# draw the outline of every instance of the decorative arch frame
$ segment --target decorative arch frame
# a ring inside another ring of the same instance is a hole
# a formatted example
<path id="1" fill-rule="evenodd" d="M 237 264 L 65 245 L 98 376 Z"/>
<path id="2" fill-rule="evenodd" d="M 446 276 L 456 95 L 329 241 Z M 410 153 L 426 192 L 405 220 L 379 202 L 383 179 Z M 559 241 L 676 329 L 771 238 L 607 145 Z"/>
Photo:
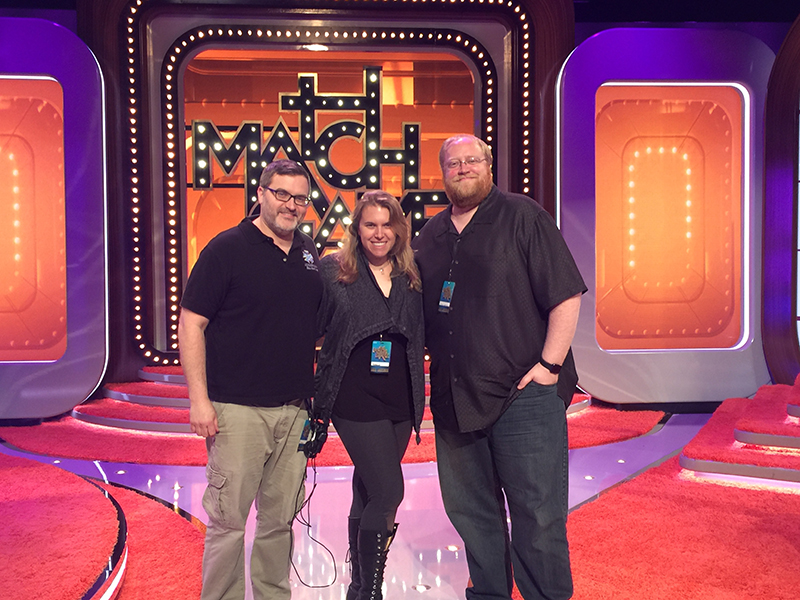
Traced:
<path id="1" fill-rule="evenodd" d="M 118 307 L 111 320 L 122 324 L 112 330 L 130 332 L 118 346 L 119 356 L 147 364 L 164 365 L 178 364 L 176 333 L 181 273 L 170 259 L 181 251 L 175 248 L 179 229 L 171 226 L 165 233 L 152 230 L 153 212 L 162 208 L 151 203 L 151 185 L 178 186 L 168 175 L 180 168 L 169 169 L 169 139 L 154 145 L 151 126 L 156 120 L 165 131 L 174 112 L 166 111 L 167 95 L 162 93 L 168 75 L 179 55 L 165 56 L 160 80 L 151 82 L 142 77 L 142 60 L 147 56 L 147 24 L 159 15 L 183 13 L 208 18 L 225 17 L 226 27 L 205 28 L 204 36 L 238 39 L 266 39 L 266 27 L 260 32 L 246 20 L 266 16 L 297 20 L 299 26 L 282 28 L 281 43 L 299 43 L 325 33 L 325 27 L 312 27 L 313 22 L 340 20 L 350 35 L 334 37 L 334 28 L 328 27 L 327 43 L 355 45 L 364 37 L 371 41 L 375 32 L 385 44 L 402 44 L 412 33 L 417 41 L 430 38 L 433 43 L 460 47 L 463 54 L 477 53 L 475 44 L 459 38 L 459 32 L 436 27 L 437 22 L 489 20 L 502 23 L 509 32 L 503 57 L 509 80 L 505 90 L 492 90 L 496 94 L 506 94 L 510 105 L 509 130 L 502 133 L 509 157 L 520 157 L 507 165 L 509 190 L 532 195 L 553 213 L 555 205 L 554 144 L 554 86 L 559 67 L 574 46 L 574 13 L 571 0 L 293 0 L 227 1 L 186 3 L 179 0 L 78 0 L 79 32 L 97 54 L 104 68 L 113 73 L 118 85 L 109 113 L 117 116 L 117 129 L 108 137 L 109 153 L 117 167 L 111 179 L 116 185 L 116 198 L 112 198 L 111 220 L 124 242 L 124 248 L 112 248 L 112 259 L 119 267 L 113 280 L 112 305 Z M 153 286 L 167 285 L 166 316 L 154 319 Z M 163 172 L 150 172 L 151 156 L 157 147 L 165 158 Z M 477 134 L 494 143 L 487 115 L 483 113 Z M 161 107 L 148 105 L 153 85 L 160 86 Z M 165 260 L 159 265 L 153 245 L 162 243 Z M 174 210 L 166 199 L 163 210 Z M 241 18 L 242 27 L 229 24 Z M 374 27 L 377 19 L 386 26 Z M 359 28 L 359 20 L 370 24 Z"/>

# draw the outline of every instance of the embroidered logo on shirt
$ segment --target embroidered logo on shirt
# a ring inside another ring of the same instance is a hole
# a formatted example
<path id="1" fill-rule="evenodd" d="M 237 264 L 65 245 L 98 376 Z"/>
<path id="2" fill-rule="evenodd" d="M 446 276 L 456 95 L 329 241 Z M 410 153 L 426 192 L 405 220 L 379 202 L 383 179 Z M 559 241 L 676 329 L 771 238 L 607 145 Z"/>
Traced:
<path id="1" fill-rule="evenodd" d="M 303 250 L 303 257 L 305 264 L 307 270 L 311 270 L 318 271 L 318 266 L 315 264 L 314 257 L 308 250 Z"/>

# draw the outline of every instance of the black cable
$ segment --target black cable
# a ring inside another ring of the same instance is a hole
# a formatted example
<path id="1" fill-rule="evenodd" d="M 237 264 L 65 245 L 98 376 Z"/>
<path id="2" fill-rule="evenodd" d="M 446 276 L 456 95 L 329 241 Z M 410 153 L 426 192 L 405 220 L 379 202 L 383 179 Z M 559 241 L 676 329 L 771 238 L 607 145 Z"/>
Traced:
<path id="1" fill-rule="evenodd" d="M 291 566 L 299 581 L 303 586 L 312 589 L 320 589 L 333 586 L 336 581 L 338 576 L 336 560 L 331 550 L 311 534 L 310 503 L 316 489 L 317 483 L 316 461 L 314 457 L 306 461 L 311 467 L 313 473 L 311 490 L 305 498 L 295 514 L 293 521 L 297 521 L 302 526 L 306 528 L 306 534 L 311 541 L 317 544 L 327 552 L 331 559 L 333 566 L 334 577 L 330 583 L 319 585 L 310 585 L 303 580 L 293 560 L 294 542 L 294 532 L 291 528 L 291 547 L 290 554 Z M 296 495 L 295 505 L 296 507 L 305 486 L 305 478 Z M 302 512 L 306 507 L 306 515 L 304 516 Z"/>

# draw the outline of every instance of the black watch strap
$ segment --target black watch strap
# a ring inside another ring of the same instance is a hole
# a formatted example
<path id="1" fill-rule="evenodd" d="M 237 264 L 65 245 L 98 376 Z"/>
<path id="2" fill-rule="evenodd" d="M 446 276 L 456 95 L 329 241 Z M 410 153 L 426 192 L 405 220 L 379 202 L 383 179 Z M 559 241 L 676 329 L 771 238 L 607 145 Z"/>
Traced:
<path id="1" fill-rule="evenodd" d="M 550 363 L 540 357 L 539 363 L 543 366 L 549 371 L 553 374 L 559 374 L 562 367 L 562 365 Z"/>

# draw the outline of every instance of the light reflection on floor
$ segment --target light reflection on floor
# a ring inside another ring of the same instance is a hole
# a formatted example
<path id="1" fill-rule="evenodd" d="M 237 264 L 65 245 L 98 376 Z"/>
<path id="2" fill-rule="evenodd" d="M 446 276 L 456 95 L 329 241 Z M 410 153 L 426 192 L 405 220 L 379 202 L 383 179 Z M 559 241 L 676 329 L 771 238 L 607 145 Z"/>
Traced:
<path id="1" fill-rule="evenodd" d="M 435 600 L 463 598 L 468 575 L 460 539 L 445 515 L 440 497 L 435 463 L 403 465 L 407 491 L 397 517 L 399 525 L 398 533 L 389 553 L 385 587 L 389 598 L 421 598 Z M 345 562 L 347 547 L 347 517 L 350 500 L 350 478 L 353 467 L 325 467 L 316 469 L 316 486 L 308 509 L 302 512 L 311 525 L 310 530 L 296 521 L 294 528 L 296 543 L 293 559 L 296 570 L 292 575 L 293 600 L 343 600 L 349 580 L 349 567 Z M 711 415 L 674 415 L 662 429 L 649 435 L 616 444 L 570 451 L 570 508 L 593 499 L 600 493 L 676 452 L 694 436 Z M 205 521 L 206 517 L 201 502 L 206 483 L 203 468 L 108 463 L 62 459 L 58 466 L 79 474 L 94 477 L 105 477 L 110 481 L 145 491 L 168 501 Z M 0 446 L 0 451 L 51 463 L 59 460 L 19 452 Z M 247 539 L 251 541 L 256 524 L 252 512 L 248 523 Z M 307 492 L 311 490 L 314 474 L 309 468 Z M 248 588 L 248 600 L 253 598 Z"/>

